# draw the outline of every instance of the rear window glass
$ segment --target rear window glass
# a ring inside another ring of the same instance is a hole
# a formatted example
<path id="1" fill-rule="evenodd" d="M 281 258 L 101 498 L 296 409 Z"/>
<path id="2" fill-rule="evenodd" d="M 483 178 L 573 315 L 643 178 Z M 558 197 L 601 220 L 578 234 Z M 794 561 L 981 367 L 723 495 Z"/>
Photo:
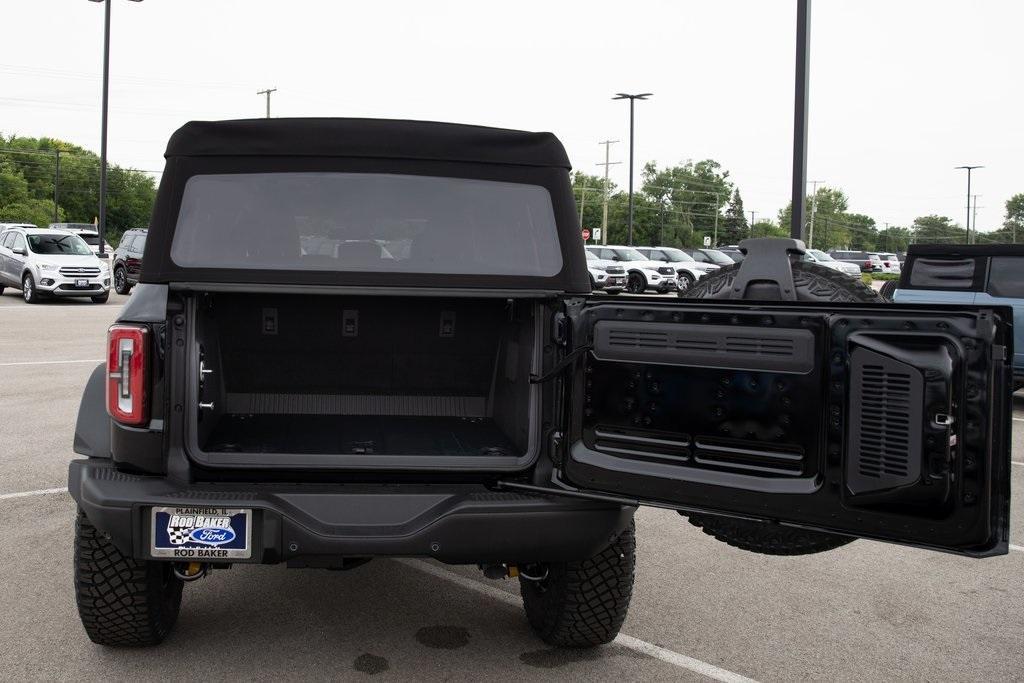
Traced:
<path id="1" fill-rule="evenodd" d="M 196 175 L 187 181 L 171 247 L 171 259 L 181 267 L 334 271 L 382 271 L 417 273 L 553 276 L 563 268 L 551 196 L 544 187 L 526 184 L 432 176 L 323 172 Z"/>
<path id="2" fill-rule="evenodd" d="M 911 287 L 930 288 L 963 289 L 970 289 L 975 281 L 976 259 L 950 259 L 918 258 L 913 261 L 909 282 Z"/>
<path id="3" fill-rule="evenodd" d="M 997 297 L 1024 298 L 1024 259 L 1012 257 L 993 257 L 991 261 L 988 290 L 989 294 Z"/>

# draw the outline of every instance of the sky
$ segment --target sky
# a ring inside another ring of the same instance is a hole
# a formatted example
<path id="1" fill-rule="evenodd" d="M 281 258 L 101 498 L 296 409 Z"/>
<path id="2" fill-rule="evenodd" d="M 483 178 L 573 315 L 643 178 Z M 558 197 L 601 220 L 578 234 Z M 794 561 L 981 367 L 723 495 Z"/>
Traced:
<path id="1" fill-rule="evenodd" d="M 652 99 L 636 104 L 636 174 L 647 160 L 665 166 L 709 157 L 719 161 L 739 187 L 747 210 L 774 217 L 790 198 L 796 0 L 495 2 L 282 0 L 112 0 L 109 158 L 114 164 L 159 172 L 167 137 L 185 121 L 264 116 L 266 99 L 255 92 L 272 87 L 272 116 L 344 116 L 436 120 L 555 132 L 565 145 L 575 169 L 601 175 L 605 139 L 613 139 L 611 180 L 623 188 L 628 180 L 628 104 L 610 99 L 617 92 L 653 92 Z M 1024 2 L 1009 0 L 813 0 L 812 18 L 808 178 L 846 191 L 851 211 L 872 216 L 879 224 L 908 225 L 917 216 L 937 213 L 963 224 L 966 217 L 966 177 L 953 167 L 975 163 L 972 193 L 978 194 L 977 227 L 984 232 L 1001 226 L 1006 199 L 1024 189 Z M 3 8 L 4 48 L 0 56 L 0 133 L 60 138 L 98 151 L 104 5 L 82 0 L 11 0 Z"/>

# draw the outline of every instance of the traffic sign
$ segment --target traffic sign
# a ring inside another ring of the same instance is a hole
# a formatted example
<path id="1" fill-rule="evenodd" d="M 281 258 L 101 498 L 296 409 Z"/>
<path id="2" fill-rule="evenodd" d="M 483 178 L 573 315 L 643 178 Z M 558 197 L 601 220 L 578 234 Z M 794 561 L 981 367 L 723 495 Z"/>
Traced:
<path id="1" fill-rule="evenodd" d="M 602 235 L 602 229 L 600 228 L 595 228 L 592 232 L 594 240 L 600 240 Z"/>
<path id="2" fill-rule="evenodd" d="M 711 237 L 709 236 L 704 236 L 703 239 L 703 246 L 706 247 L 710 247 L 711 245 Z"/>
<path id="3" fill-rule="evenodd" d="M 591 233 L 589 229 L 583 228 L 582 231 L 582 237 L 584 241 L 589 240 L 591 235 Z"/>

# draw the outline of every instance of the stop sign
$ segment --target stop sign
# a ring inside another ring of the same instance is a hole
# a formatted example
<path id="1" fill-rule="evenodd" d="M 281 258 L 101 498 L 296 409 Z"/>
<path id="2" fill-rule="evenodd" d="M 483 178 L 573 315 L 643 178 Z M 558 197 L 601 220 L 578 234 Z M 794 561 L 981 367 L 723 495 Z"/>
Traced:
<path id="1" fill-rule="evenodd" d="M 589 229 L 584 228 L 583 230 L 582 228 L 582 237 L 585 241 L 590 239 L 590 237 L 591 233 Z"/>

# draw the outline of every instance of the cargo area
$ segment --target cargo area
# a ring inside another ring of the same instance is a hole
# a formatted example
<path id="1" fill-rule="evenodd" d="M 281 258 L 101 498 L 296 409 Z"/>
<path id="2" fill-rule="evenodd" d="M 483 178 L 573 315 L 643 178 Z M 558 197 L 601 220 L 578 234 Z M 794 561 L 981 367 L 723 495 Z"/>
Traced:
<path id="1" fill-rule="evenodd" d="M 372 459 L 376 456 L 511 459 L 527 457 L 531 446 L 531 409 L 535 338 L 535 304 L 528 300 L 366 297 L 208 293 L 194 298 L 193 398 L 194 404 L 192 431 L 198 451 L 210 455 L 253 454 L 255 462 L 287 464 L 301 460 L 300 455 L 347 456 L 342 464 Z"/>

